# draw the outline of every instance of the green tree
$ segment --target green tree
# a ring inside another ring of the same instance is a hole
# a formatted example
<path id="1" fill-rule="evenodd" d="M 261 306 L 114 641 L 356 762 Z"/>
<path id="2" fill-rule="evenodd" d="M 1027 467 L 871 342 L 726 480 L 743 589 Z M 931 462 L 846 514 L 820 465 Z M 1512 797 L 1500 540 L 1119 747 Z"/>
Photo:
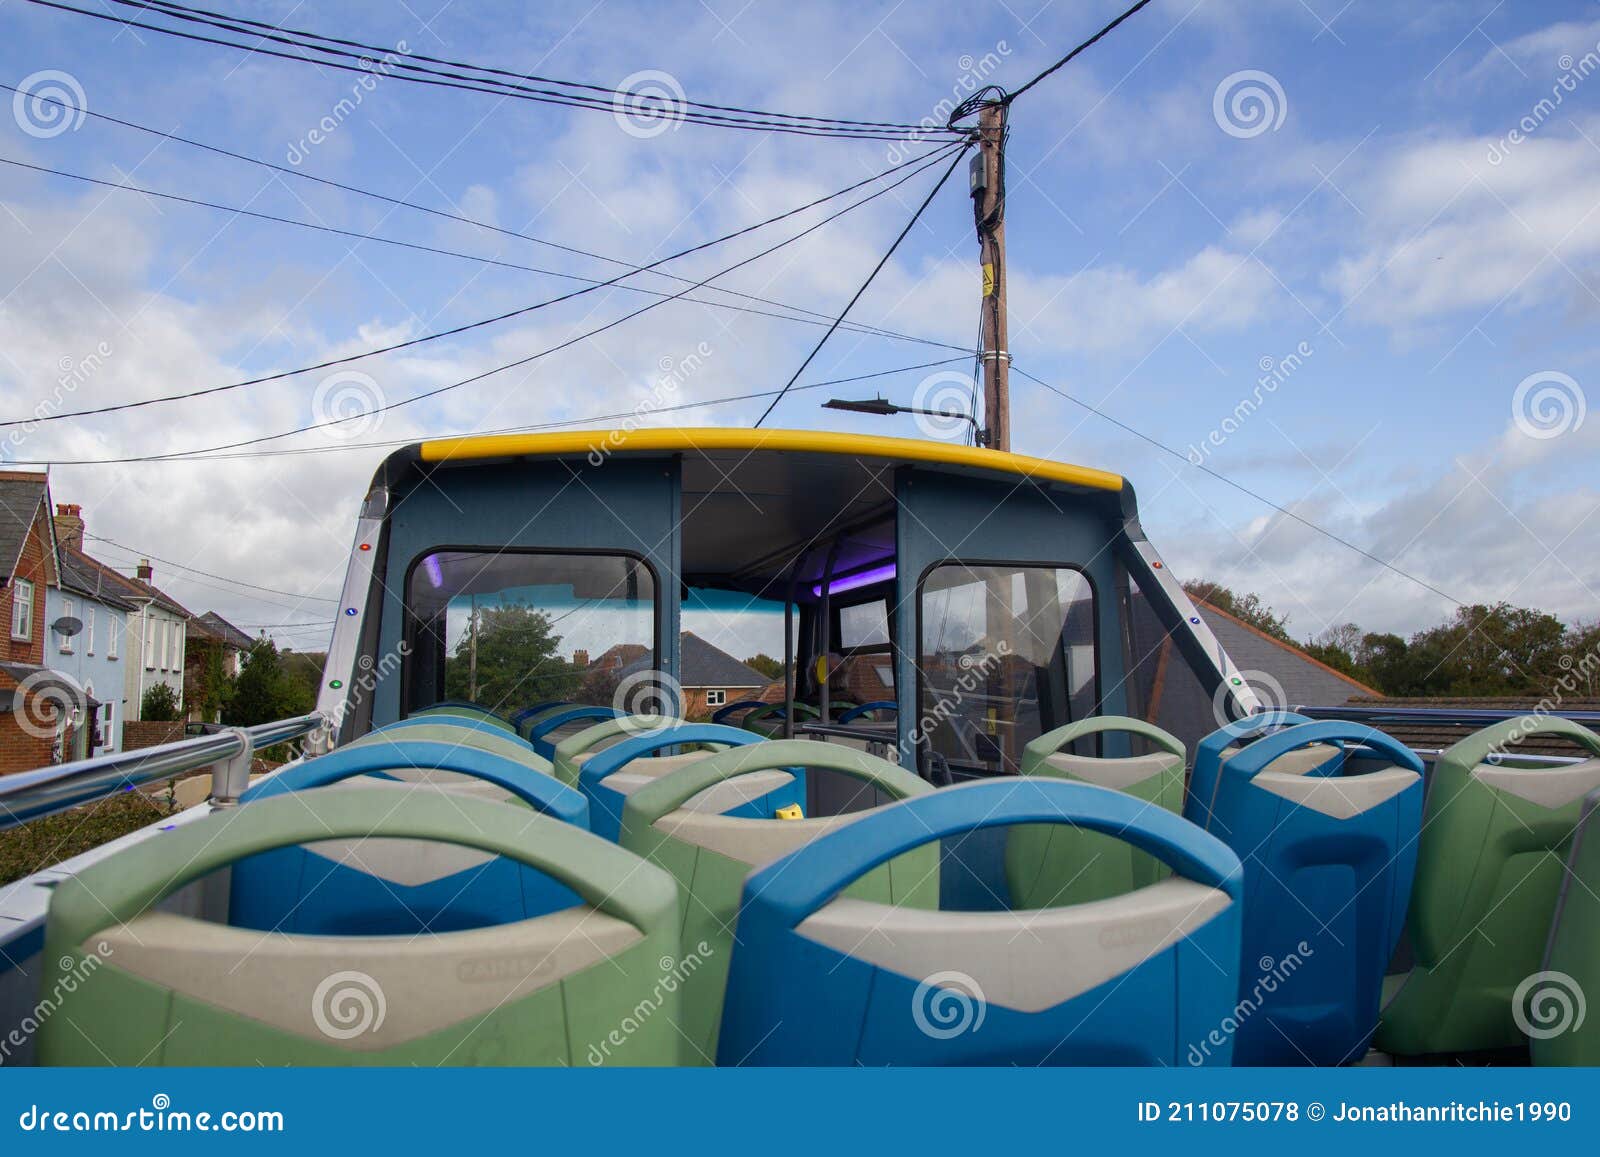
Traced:
<path id="1" fill-rule="evenodd" d="M 458 641 L 446 667 L 445 698 L 471 701 L 499 710 L 513 710 L 540 700 L 571 698 L 582 682 L 582 672 L 560 654 L 561 637 L 551 630 L 551 616 L 519 603 L 477 609 L 476 620 Z"/>
<path id="2" fill-rule="evenodd" d="M 233 695 L 223 711 L 223 722 L 235 726 L 250 726 L 309 713 L 314 704 L 314 698 L 307 688 L 284 669 L 278 650 L 272 640 L 260 639 L 252 646 L 233 688 Z"/>
<path id="3" fill-rule="evenodd" d="M 782 677 L 784 670 L 783 662 L 764 653 L 760 653 L 744 660 L 745 665 L 750 667 L 768 679 L 773 680 Z"/>
<path id="4" fill-rule="evenodd" d="M 1364 666 L 1363 633 L 1360 627 L 1352 622 L 1330 627 L 1310 640 L 1303 648 L 1307 654 L 1337 671 L 1364 682 L 1371 683 L 1371 676 Z"/>
<path id="5" fill-rule="evenodd" d="M 217 720 L 233 695 L 233 678 L 228 674 L 222 648 L 213 644 L 206 646 L 200 665 L 199 676 L 191 694 L 204 719 Z"/>
<path id="6" fill-rule="evenodd" d="M 1296 645 L 1287 628 L 1288 615 L 1278 615 L 1260 596 L 1253 593 L 1239 594 L 1220 584 L 1206 580 L 1194 580 L 1183 584 L 1185 591 L 1194 599 L 1207 603 L 1271 636 L 1291 645 Z"/>
<path id="7" fill-rule="evenodd" d="M 142 697 L 141 702 L 140 718 L 145 721 L 158 722 L 176 721 L 180 718 L 178 697 L 171 687 L 163 682 L 158 682 L 147 688 Z"/>

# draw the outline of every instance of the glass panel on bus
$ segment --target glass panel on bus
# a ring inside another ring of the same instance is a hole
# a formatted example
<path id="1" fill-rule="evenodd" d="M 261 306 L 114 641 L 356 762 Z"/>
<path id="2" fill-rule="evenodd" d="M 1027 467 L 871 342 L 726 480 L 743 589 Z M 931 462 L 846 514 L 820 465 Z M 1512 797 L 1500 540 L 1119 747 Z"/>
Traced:
<path id="1" fill-rule="evenodd" d="M 536 703 L 555 700 L 610 706 L 622 679 L 631 671 L 654 668 L 657 609 L 656 582 L 646 563 L 627 555 L 448 550 L 427 554 L 412 568 L 406 591 L 410 647 L 407 698 L 411 710 L 445 700 L 469 701 L 509 715 Z"/>
<path id="2" fill-rule="evenodd" d="M 919 730 L 926 738 L 926 750 L 956 770 L 993 773 L 1017 771 L 1024 745 L 1045 732 L 1095 713 L 1098 693 L 1095 594 L 1083 572 L 1067 567 L 950 563 L 932 569 L 923 582 L 920 599 Z M 1081 753 L 1097 754 L 1091 746 Z"/>

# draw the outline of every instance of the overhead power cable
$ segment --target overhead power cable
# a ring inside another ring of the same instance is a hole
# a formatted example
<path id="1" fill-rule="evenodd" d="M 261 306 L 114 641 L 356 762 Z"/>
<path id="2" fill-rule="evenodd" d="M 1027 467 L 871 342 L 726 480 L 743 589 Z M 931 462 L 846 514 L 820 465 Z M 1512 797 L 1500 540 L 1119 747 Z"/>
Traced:
<path id="1" fill-rule="evenodd" d="M 963 145 L 952 158 L 949 166 L 846 305 L 754 424 L 754 428 L 759 428 L 769 416 L 845 319 L 848 314 L 895 252 L 958 166 L 968 147 Z"/>
<path id="2" fill-rule="evenodd" d="M 1086 40 L 1076 46 L 1063 57 L 1005 97 L 1004 102 L 1009 103 L 1060 69 L 1107 36 L 1124 22 L 1147 6 L 1152 0 L 1139 0 Z"/>
<path id="3" fill-rule="evenodd" d="M 52 105 L 74 115 L 83 115 L 166 140 L 257 166 L 284 175 L 494 233 L 523 240 L 561 252 L 621 266 L 635 272 L 648 272 L 687 285 L 688 279 L 655 265 L 645 266 L 470 217 L 307 172 L 301 168 L 279 164 L 257 157 L 98 111 L 75 106 L 44 94 L 30 92 L 0 81 L 0 88 L 37 103 Z M 810 316 L 824 323 L 828 315 L 796 305 L 724 287 L 716 287 L 714 292 Z M 913 341 L 928 340 L 861 323 L 851 323 L 851 330 Z M 548 270 L 550 275 L 591 282 L 595 279 Z M 737 308 L 726 303 L 692 299 L 719 308 Z M 781 316 L 758 310 L 745 310 L 761 316 Z M 623 286 L 637 292 L 653 292 L 635 286 Z"/>
<path id="4" fill-rule="evenodd" d="M 412 436 L 402 438 L 332 443 L 326 445 L 174 456 L 171 461 L 222 461 L 324 454 L 377 449 L 389 449 L 414 444 L 423 439 Z M 462 431 L 434 436 L 438 440 L 534 433 L 577 426 L 597 427 L 604 423 L 639 418 L 642 410 L 636 406 L 626 410 L 534 424 L 526 424 L 487 430 Z M 795 393 L 967 362 L 971 354 L 952 358 L 795 386 L 790 392 Z M 651 416 L 705 408 L 775 396 L 780 391 L 771 389 L 655 407 L 647 411 Z M 54 463 L 38 460 L 13 463 L 17 465 L 45 465 Z"/>
<path id="5" fill-rule="evenodd" d="M 185 451 L 111 458 L 22 462 L 14 459 L 14 464 L 95 465 L 162 461 L 186 458 L 261 444 L 317 429 L 326 429 L 353 421 L 362 420 L 464 387 L 505 371 L 529 364 L 621 325 L 800 240 L 846 214 L 890 192 L 936 164 L 948 150 L 942 150 L 940 156 L 909 172 L 894 182 L 859 199 L 782 241 L 711 274 L 693 285 L 583 333 L 529 355 L 454 382 L 390 403 L 327 421 L 313 423 L 292 429 L 231 443 Z M 953 164 L 939 183 L 949 178 Z"/>
<path id="6" fill-rule="evenodd" d="M 1303 516 L 1202 463 L 1196 464 L 1188 455 L 1145 433 L 1017 366 L 1013 363 L 1013 371 L 1064 399 L 1111 423 L 1129 434 L 1164 452 L 1181 460 L 1239 492 L 1267 506 L 1311 530 L 1457 606 L 1465 606 L 1463 602 L 1432 584 Z"/>
<path id="7" fill-rule="evenodd" d="M 637 267 L 606 281 L 591 283 L 583 288 L 490 317 L 334 359 L 220 385 L 206 387 L 148 399 L 0 421 L 0 428 L 100 415 L 211 395 L 326 370 L 443 339 L 509 320 L 592 293 L 665 263 L 712 247 L 797 215 L 920 162 L 927 162 L 908 175 L 916 175 L 958 146 L 948 146 L 895 166 L 838 191 L 744 228 L 665 256 L 647 266 Z M 123 189 L 133 188 L 0 157 L 0 162 Z M 689 283 L 686 288 L 674 293 L 662 293 L 651 306 L 685 298 L 692 290 L 706 286 L 708 279 Z M 955 349 L 964 348 L 928 339 L 911 340 Z M 311 228 L 345 232 L 313 224 Z M 881 191 L 897 187 L 898 181 Z"/>
<path id="8" fill-rule="evenodd" d="M 233 578 L 204 571 L 134 548 L 102 536 L 85 532 L 85 537 L 123 551 L 142 559 L 149 559 L 166 566 L 234 585 L 268 593 L 305 600 L 337 603 L 339 599 L 282 590 L 258 585 Z"/>
<path id="9" fill-rule="evenodd" d="M 394 51 L 357 41 L 326 36 L 305 30 L 293 30 L 239 16 L 220 14 L 193 6 L 176 3 L 171 0 L 116 0 L 128 7 L 156 9 L 175 17 L 184 12 L 191 18 L 212 17 L 270 32 L 281 33 L 361 50 L 365 53 Z M 560 79 L 443 59 L 409 51 L 404 54 L 409 58 L 462 70 L 475 71 L 522 81 L 547 84 L 600 94 L 610 101 L 620 93 L 613 87 Z M 773 112 L 674 98 L 673 103 L 718 112 L 860 128 L 912 129 L 918 126 L 900 122 L 882 122 Z M 648 94 L 638 94 L 641 98 L 665 105 L 667 100 Z"/>
<path id="10" fill-rule="evenodd" d="M 359 52 L 330 47 L 283 33 L 254 30 L 228 17 L 198 14 L 199 10 L 179 11 L 133 0 L 115 0 L 146 15 L 161 16 L 253 38 L 258 43 L 248 44 L 47 0 L 29 0 L 46 7 L 174 37 L 236 49 L 247 54 L 274 57 L 368 76 L 381 64 L 383 76 L 419 84 L 483 93 L 545 104 L 602 111 L 615 115 L 630 112 L 708 126 L 826 138 L 892 141 L 918 126 L 871 127 L 869 123 L 802 121 L 789 114 L 731 115 L 688 106 L 673 98 L 653 104 L 647 94 L 610 90 L 608 99 L 496 79 L 491 75 L 478 75 L 411 64 L 393 50 L 375 47 Z M 294 53 L 262 46 L 261 39 L 300 50 Z M 372 53 L 380 53 L 383 59 L 374 63 Z M 314 53 L 335 59 L 322 59 L 304 53 Z"/>

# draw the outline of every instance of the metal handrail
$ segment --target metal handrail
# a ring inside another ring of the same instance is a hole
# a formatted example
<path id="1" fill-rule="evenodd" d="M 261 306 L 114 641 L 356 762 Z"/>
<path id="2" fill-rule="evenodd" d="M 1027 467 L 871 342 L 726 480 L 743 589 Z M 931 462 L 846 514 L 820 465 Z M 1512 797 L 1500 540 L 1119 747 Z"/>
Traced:
<path id="1" fill-rule="evenodd" d="M 1297 706 L 1290 709 L 1315 719 L 1334 719 L 1350 721 L 1436 724 L 1443 726 L 1482 726 L 1503 721 L 1544 716 L 1559 718 L 1588 726 L 1600 723 L 1600 712 L 1590 711 L 1541 710 L 1492 709 L 1356 706 L 1321 707 Z"/>
<path id="2" fill-rule="evenodd" d="M 0 831 L 138 786 L 188 772 L 212 768 L 219 789 L 213 793 L 221 804 L 231 802 L 247 781 L 249 761 L 256 750 L 313 733 L 325 725 L 324 716 L 316 713 L 246 728 L 235 728 L 157 746 L 109 754 L 42 769 L 0 777 Z"/>

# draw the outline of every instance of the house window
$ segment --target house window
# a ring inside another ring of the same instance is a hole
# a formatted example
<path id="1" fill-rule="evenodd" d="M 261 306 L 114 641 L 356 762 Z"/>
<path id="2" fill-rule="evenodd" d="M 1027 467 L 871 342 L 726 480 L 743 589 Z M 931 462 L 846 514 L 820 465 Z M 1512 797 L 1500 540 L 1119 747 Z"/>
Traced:
<path id="1" fill-rule="evenodd" d="M 185 629 L 185 624 L 179 622 L 174 624 L 173 631 L 173 656 L 172 669 L 181 671 L 184 663 Z"/>
<path id="2" fill-rule="evenodd" d="M 34 594 L 33 582 L 18 578 L 14 584 L 12 602 L 11 638 L 20 641 L 30 641 L 32 637 L 32 629 Z"/>
<path id="3" fill-rule="evenodd" d="M 58 634 L 58 648 L 62 654 L 71 654 L 74 650 L 74 640 L 70 634 Z M 68 618 L 73 617 L 75 609 L 75 601 L 65 598 L 62 602 L 62 618 Z"/>
<path id="4" fill-rule="evenodd" d="M 155 641 L 156 625 L 146 612 L 141 618 L 141 624 L 143 640 L 144 664 L 147 670 L 153 670 L 155 666 Z"/>
<path id="5" fill-rule="evenodd" d="M 162 670 L 167 670 L 168 661 L 170 634 L 170 623 L 166 620 L 159 620 L 159 627 L 160 632 L 157 651 L 158 655 L 158 664 Z"/>
<path id="6" fill-rule="evenodd" d="M 706 691 L 706 703 L 707 707 L 720 707 L 726 704 L 726 691 L 722 689 Z"/>
<path id="7" fill-rule="evenodd" d="M 107 658 L 114 660 L 119 657 L 120 638 L 123 628 L 123 621 L 116 614 L 109 617 L 108 625 Z"/>
<path id="8" fill-rule="evenodd" d="M 83 654 L 88 655 L 94 654 L 94 603 L 83 608 Z"/>

